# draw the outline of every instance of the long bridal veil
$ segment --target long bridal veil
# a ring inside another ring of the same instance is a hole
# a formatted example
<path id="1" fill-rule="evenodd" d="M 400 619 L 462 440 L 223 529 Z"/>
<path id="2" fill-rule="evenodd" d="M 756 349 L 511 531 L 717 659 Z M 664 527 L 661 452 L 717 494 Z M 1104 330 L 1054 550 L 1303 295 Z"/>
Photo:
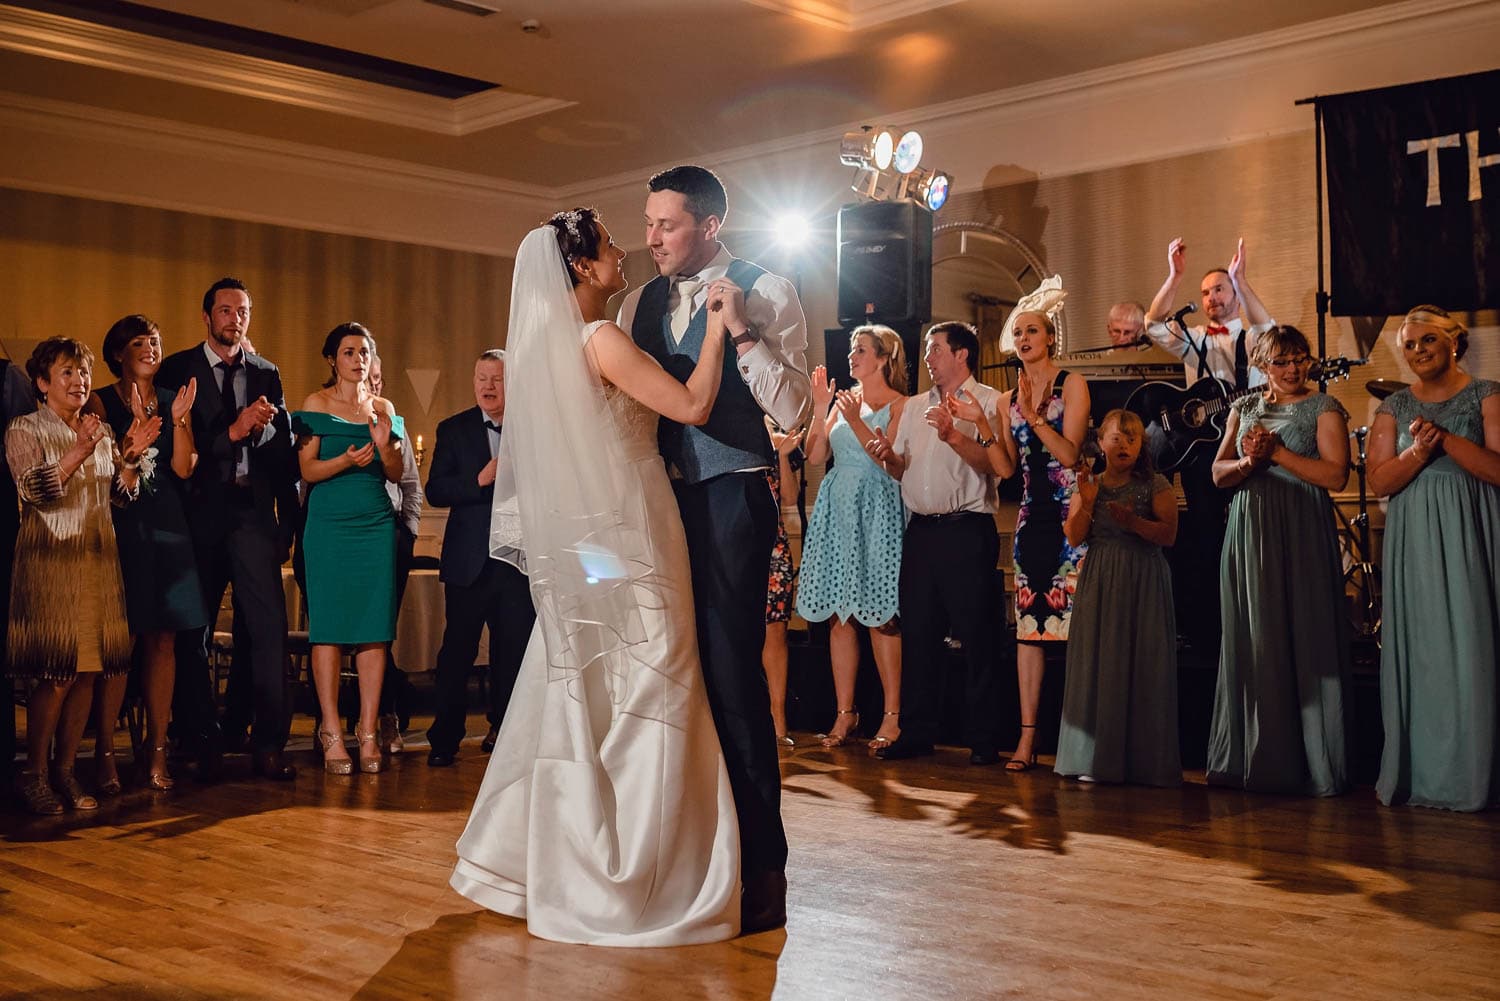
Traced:
<path id="1" fill-rule="evenodd" d="M 544 225 L 530 232 L 519 246 L 514 272 L 505 366 L 506 413 L 497 466 L 490 543 L 490 555 L 511 562 L 527 573 L 545 644 L 550 678 L 573 677 L 595 661 L 644 641 L 645 633 L 636 583 L 653 571 L 640 490 L 629 488 L 625 452 L 599 379 L 590 369 L 584 353 L 584 322 L 572 290 L 554 228 Z"/>

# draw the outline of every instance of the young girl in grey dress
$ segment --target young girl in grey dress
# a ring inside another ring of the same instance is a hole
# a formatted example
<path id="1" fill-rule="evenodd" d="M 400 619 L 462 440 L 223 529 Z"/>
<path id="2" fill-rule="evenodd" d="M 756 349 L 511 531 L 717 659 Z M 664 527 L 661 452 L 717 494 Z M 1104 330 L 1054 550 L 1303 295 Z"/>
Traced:
<path id="1" fill-rule="evenodd" d="M 1098 432 L 1106 463 L 1103 474 L 1080 472 L 1064 528 L 1070 546 L 1089 543 L 1074 602 L 1066 665 L 1066 682 L 1055 769 L 1058 774 L 1087 780 L 1170 786 L 1181 782 L 1177 703 L 1176 631 L 1170 572 L 1162 550 L 1176 539 L 1177 500 L 1167 479 L 1152 472 L 1143 451 L 1144 427 L 1137 415 L 1119 408 L 1106 414 Z"/>
<path id="2" fill-rule="evenodd" d="M 1342 488 L 1347 481 L 1349 448 L 1347 414 L 1338 402 L 1306 385 L 1311 355 L 1306 337 L 1292 326 L 1276 326 L 1260 336 L 1250 360 L 1268 375 L 1266 391 L 1234 402 L 1213 470 L 1216 485 L 1234 490 L 1221 566 L 1222 645 L 1208 753 L 1208 782 L 1261 791 L 1325 796 L 1340 793 L 1348 786 L 1344 707 L 1349 661 L 1343 578 L 1329 490 Z"/>

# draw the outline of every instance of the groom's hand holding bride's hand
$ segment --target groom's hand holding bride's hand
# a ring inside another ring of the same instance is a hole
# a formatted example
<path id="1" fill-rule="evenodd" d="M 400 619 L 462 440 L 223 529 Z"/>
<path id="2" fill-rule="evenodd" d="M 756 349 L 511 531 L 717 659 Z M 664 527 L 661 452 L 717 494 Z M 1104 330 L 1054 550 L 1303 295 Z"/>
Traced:
<path id="1" fill-rule="evenodd" d="M 491 486 L 495 481 L 497 473 L 497 459 L 493 458 L 484 466 L 483 466 L 477 475 L 477 483 L 481 488 Z"/>
<path id="2" fill-rule="evenodd" d="M 732 337 L 740 336 L 750 330 L 750 324 L 746 316 L 744 290 L 725 276 L 708 283 L 706 305 L 711 311 L 711 317 L 717 316 L 722 322 L 725 330 Z M 741 350 L 746 350 L 754 344 L 737 345 Z"/>

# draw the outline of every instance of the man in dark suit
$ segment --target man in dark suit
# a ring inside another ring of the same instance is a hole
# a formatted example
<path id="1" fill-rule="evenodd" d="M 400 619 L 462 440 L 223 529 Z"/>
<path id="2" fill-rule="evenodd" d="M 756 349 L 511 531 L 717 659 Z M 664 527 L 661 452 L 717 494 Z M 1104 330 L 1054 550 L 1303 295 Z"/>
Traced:
<path id="1" fill-rule="evenodd" d="M 781 777 L 768 689 L 761 661 L 770 558 L 777 528 L 777 508 L 763 474 L 778 461 L 763 419 L 768 415 L 782 428 L 802 427 L 811 412 L 811 389 L 805 357 L 807 328 L 794 284 L 750 262 L 734 258 L 717 238 L 727 212 L 727 195 L 718 177 L 701 166 L 682 164 L 651 177 L 645 206 L 647 243 L 660 276 L 625 296 L 618 324 L 678 379 L 687 381 L 705 337 L 709 298 L 722 302 L 725 329 L 733 344 L 709 420 L 699 428 L 661 420 L 659 439 L 666 462 L 677 475 L 675 486 L 691 564 L 700 653 L 708 698 L 717 727 L 736 804 L 742 848 L 742 931 L 760 931 L 785 923 L 787 841 L 780 815 Z"/>
<path id="2" fill-rule="evenodd" d="M 280 781 L 295 778 L 295 769 L 282 758 L 290 721 L 285 648 L 287 621 L 280 569 L 288 551 L 291 510 L 285 510 L 291 481 L 291 431 L 278 369 L 262 356 L 242 350 L 251 319 L 251 299 L 244 285 L 238 279 L 224 277 L 210 287 L 202 301 L 206 341 L 163 360 L 157 383 L 171 390 L 196 381 L 196 394 L 190 417 L 199 460 L 188 483 L 188 518 L 207 607 L 218 610 L 227 584 L 233 581 L 236 607 L 254 639 L 250 653 L 254 714 L 252 741 L 255 773 Z M 213 622 L 200 633 L 180 634 L 173 712 L 197 752 L 200 778 L 215 777 L 223 747 L 210 684 L 209 655 Z"/>
<path id="3" fill-rule="evenodd" d="M 440 557 L 440 580 L 444 583 L 446 626 L 436 665 L 437 704 L 434 722 L 429 731 L 429 767 L 451 766 L 465 733 L 465 694 L 468 675 L 474 663 L 482 628 L 489 624 L 489 731 L 481 747 L 492 751 L 536 616 L 526 576 L 513 566 L 489 555 L 490 522 L 505 401 L 503 351 L 491 348 L 478 357 L 474 372 L 475 407 L 447 418 L 438 425 L 426 493 L 429 506 L 449 508 Z"/>
<path id="4" fill-rule="evenodd" d="M 4 666 L 3 662 L 7 632 L 13 558 L 19 526 L 19 502 L 16 486 L 7 463 L 0 462 L 0 669 Z M 26 374 L 24 361 L 19 363 L 0 357 L 0 439 L 13 418 L 35 411 L 37 406 L 36 388 Z M 3 788 L 9 788 L 9 775 L 14 760 L 16 744 L 14 686 L 10 678 L 0 677 L 0 690 L 4 697 L 0 701 L 0 780 L 4 781 Z"/>

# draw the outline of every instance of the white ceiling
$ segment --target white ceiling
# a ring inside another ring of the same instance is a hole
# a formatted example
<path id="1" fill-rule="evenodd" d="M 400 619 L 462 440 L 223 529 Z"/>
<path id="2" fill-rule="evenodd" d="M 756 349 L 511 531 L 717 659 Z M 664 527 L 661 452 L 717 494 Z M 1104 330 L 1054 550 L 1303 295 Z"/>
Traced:
<path id="1" fill-rule="evenodd" d="M 0 92 L 164 120 L 189 128 L 228 130 L 272 143 L 302 143 L 552 190 L 681 161 L 872 121 L 898 120 L 901 112 L 988 95 L 1379 6 L 1352 0 L 1264 0 L 1251 4 L 1206 4 L 1198 0 L 1054 0 L 1025 4 L 1004 0 L 514 0 L 492 17 L 478 18 L 417 0 L 149 0 L 148 6 L 498 83 L 502 89 L 452 101 L 0 4 Z M 541 30 L 523 32 L 521 22 L 538 20 Z"/>

